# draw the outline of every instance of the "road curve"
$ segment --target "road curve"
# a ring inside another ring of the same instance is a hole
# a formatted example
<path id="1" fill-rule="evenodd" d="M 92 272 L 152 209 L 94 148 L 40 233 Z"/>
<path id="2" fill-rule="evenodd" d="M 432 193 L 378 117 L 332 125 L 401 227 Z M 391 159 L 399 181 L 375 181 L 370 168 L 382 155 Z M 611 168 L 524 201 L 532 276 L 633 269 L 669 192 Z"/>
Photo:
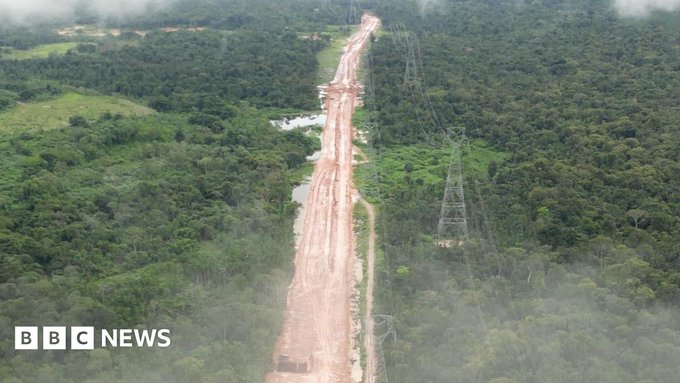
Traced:
<path id="1" fill-rule="evenodd" d="M 356 258 L 352 214 L 352 196 L 354 189 L 352 182 L 353 132 L 351 121 L 361 88 L 356 76 L 361 54 L 372 34 L 380 26 L 379 18 L 364 14 L 359 31 L 353 34 L 345 48 L 333 81 L 325 87 L 327 116 L 323 137 L 321 155 L 315 166 L 306 203 L 302 232 L 298 243 L 295 261 L 295 275 L 289 288 L 284 325 L 275 348 L 274 359 L 277 370 L 267 374 L 266 383 L 351 383 L 352 350 L 350 304 L 354 283 L 353 266 Z"/>

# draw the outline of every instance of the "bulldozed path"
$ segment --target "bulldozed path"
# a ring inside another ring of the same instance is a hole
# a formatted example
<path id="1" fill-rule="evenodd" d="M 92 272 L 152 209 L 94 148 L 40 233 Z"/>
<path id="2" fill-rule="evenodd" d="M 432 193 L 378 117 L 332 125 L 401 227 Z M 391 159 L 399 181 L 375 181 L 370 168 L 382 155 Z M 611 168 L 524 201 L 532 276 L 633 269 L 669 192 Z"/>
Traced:
<path id="1" fill-rule="evenodd" d="M 295 276 L 289 288 L 283 329 L 276 344 L 274 358 L 276 370 L 265 377 L 268 383 L 292 382 L 339 383 L 351 383 L 352 350 L 350 304 L 354 281 L 353 267 L 356 260 L 352 213 L 354 187 L 352 183 L 353 129 L 351 122 L 361 88 L 357 78 L 357 70 L 361 54 L 372 34 L 379 27 L 379 18 L 364 14 L 360 29 L 350 39 L 345 48 L 333 81 L 325 87 L 327 116 L 323 137 L 321 155 L 315 166 L 307 199 L 302 231 L 295 259 Z"/>

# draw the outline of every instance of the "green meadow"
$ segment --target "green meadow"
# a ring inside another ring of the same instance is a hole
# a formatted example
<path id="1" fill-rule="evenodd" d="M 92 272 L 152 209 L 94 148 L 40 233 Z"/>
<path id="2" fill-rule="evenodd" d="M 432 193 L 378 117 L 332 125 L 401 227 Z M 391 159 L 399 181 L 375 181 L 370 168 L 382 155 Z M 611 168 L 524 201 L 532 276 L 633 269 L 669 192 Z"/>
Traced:
<path id="1" fill-rule="evenodd" d="M 65 43 L 42 44 L 28 50 L 15 50 L 1 56 L 4 59 L 17 59 L 19 60 L 35 58 L 45 58 L 52 54 L 64 55 L 69 50 L 75 48 L 78 44 L 75 42 L 63 42 Z"/>
<path id="2" fill-rule="evenodd" d="M 330 35 L 331 40 L 329 45 L 317 53 L 317 59 L 319 63 L 317 81 L 321 84 L 329 83 L 333 78 L 342 54 L 342 50 L 346 43 L 347 39 L 354 30 L 356 30 L 356 27 L 349 28 L 344 26 L 329 25 L 324 34 Z"/>
<path id="3" fill-rule="evenodd" d="M 30 104 L 21 104 L 0 114 L 0 132 L 32 131 L 57 128 L 67 126 L 69 117 L 79 115 L 87 119 L 97 118 L 103 113 L 109 112 L 113 114 L 132 115 L 146 115 L 155 113 L 152 109 L 121 98 L 106 96 L 89 96 L 73 92 L 68 92 L 54 99 Z"/>

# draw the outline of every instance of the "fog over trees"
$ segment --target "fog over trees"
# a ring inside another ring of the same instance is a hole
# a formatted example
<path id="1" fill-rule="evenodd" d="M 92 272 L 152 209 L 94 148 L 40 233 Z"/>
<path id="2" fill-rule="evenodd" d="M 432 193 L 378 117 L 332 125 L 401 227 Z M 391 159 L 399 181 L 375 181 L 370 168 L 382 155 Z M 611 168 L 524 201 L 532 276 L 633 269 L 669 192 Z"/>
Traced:
<path id="1" fill-rule="evenodd" d="M 393 318 L 375 330 L 384 337 L 383 352 L 389 381 L 491 383 L 547 382 L 676 383 L 680 374 L 680 119 L 680 17 L 677 1 L 567 0 L 392 1 L 247 0 L 80 2 L 0 1 L 0 184 L 0 382 L 259 382 L 274 366 L 270 356 L 280 329 L 294 253 L 292 227 L 297 205 L 290 200 L 291 188 L 309 171 L 305 159 L 319 144 L 301 131 L 279 132 L 268 121 L 317 108 L 319 53 L 345 34 L 351 6 L 377 14 L 384 23 L 366 55 L 364 105 L 355 121 L 370 137 L 364 148 L 371 163 L 356 168 L 357 188 L 378 209 L 378 293 L 375 313 Z M 169 349 L 98 349 L 93 352 L 20 352 L 13 349 L 14 326 L 55 324 L 121 328 L 171 328 L 173 344 Z M 438 247 L 435 240 L 450 152 L 444 129 L 464 125 L 467 133 L 462 159 L 470 238 L 460 246 Z M 103 100 L 122 99 L 144 113 L 95 112 Z M 77 23 L 91 28 L 67 37 L 54 32 Z M 406 41 L 414 42 L 415 76 L 406 76 L 410 49 Z M 65 104 L 66 113 L 57 123 L 43 118 Z M 56 54 L 43 50 L 62 43 L 73 43 Z M 44 56 L 18 60 L 16 53 L 37 52 Z"/>

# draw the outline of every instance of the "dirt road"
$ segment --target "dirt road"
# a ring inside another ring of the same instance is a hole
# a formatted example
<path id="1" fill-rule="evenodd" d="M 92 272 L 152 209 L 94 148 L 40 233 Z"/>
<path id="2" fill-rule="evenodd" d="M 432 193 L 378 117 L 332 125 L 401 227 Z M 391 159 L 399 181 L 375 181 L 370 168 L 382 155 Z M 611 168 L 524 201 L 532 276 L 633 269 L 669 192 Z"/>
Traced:
<path id="1" fill-rule="evenodd" d="M 364 15 L 360 29 L 352 37 L 345 48 L 333 81 L 325 88 L 327 117 L 324 129 L 321 155 L 315 166 L 307 199 L 302 232 L 297 248 L 294 279 L 289 289 L 284 326 L 277 343 L 274 358 L 278 370 L 267 375 L 267 383 L 291 382 L 340 383 L 351 383 L 352 350 L 350 304 L 354 281 L 353 270 L 355 255 L 352 210 L 353 200 L 352 167 L 353 131 L 351 121 L 361 87 L 357 80 L 356 72 L 362 51 L 371 35 L 379 26 L 379 21 L 376 17 Z"/>

